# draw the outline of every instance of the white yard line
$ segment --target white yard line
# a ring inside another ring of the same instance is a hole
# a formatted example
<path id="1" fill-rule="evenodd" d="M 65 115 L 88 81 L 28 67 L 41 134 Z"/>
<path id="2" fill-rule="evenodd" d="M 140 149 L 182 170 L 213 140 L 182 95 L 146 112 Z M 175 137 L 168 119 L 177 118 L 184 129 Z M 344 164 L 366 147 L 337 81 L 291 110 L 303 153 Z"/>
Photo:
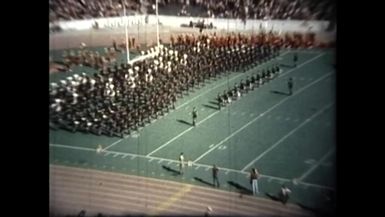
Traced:
<path id="1" fill-rule="evenodd" d="M 297 69 L 308 63 L 313 61 L 317 59 L 326 53 L 321 52 L 323 53 L 321 53 L 318 55 L 300 64 L 296 67 L 289 70 L 279 75 L 278 77 L 281 77 L 291 72 L 292 71 Z"/>
<path id="2" fill-rule="evenodd" d="M 195 163 L 214 150 L 220 145 L 225 142 L 232 137 L 250 125 L 269 112 L 275 108 L 288 100 L 292 98 L 293 97 L 286 97 L 281 101 L 262 113 L 242 127 L 228 136 L 203 154 L 193 161 Z M 300 93 L 316 83 L 317 83 L 322 80 L 331 75 L 332 72 L 330 72 L 309 84 L 295 92 L 292 96 L 294 96 Z"/>
<path id="3" fill-rule="evenodd" d="M 298 179 L 298 181 L 302 181 L 305 178 L 313 171 L 328 157 L 335 151 L 335 148 L 332 148 L 329 152 L 324 155 L 318 162 L 319 163 L 315 164 L 307 171 Z"/>
<path id="4" fill-rule="evenodd" d="M 172 142 L 185 134 L 194 128 L 195 127 L 190 127 L 173 138 L 160 146 L 151 152 L 146 155 L 148 157 L 152 155 L 153 154 L 166 146 Z M 217 111 L 213 113 L 201 121 L 196 124 L 197 126 L 201 124 L 212 117 L 218 113 L 220 112 L 218 111 Z"/>
<path id="5" fill-rule="evenodd" d="M 304 121 L 299 125 L 288 133 L 275 143 L 263 152 L 253 160 L 244 167 L 241 171 L 244 171 L 253 164 L 263 157 L 273 149 L 280 144 L 286 139 L 293 134 L 302 127 L 304 126 L 316 117 L 321 114 L 327 109 L 331 107 L 334 103 L 332 103 L 328 105 L 323 107 L 323 108 L 314 114 L 309 118 Z"/>
<path id="6" fill-rule="evenodd" d="M 160 160 L 166 161 L 170 162 L 167 164 L 174 163 L 179 163 L 179 161 L 175 160 L 157 157 L 148 157 L 144 155 L 141 155 L 123 152 L 109 151 L 104 151 L 105 153 L 112 154 L 120 154 L 135 157 L 143 158 L 149 160 L 147 159 Z M 65 145 L 57 144 L 50 144 L 51 147 L 53 147 L 69 149 L 77 150 L 95 152 L 96 154 L 96 149 L 81 147 Z M 262 178 L 270 179 L 279 181 L 288 182 L 292 182 L 292 180 L 286 178 L 282 178 L 273 176 L 265 175 L 261 175 Z M 335 190 L 332 188 L 327 186 L 323 186 L 315 184 L 302 182 L 299 182 L 300 185 L 308 186 L 313 187 L 324 189 Z M 250 173 L 242 171 L 233 169 L 218 167 L 221 171 L 229 172 L 233 172 L 241 174 L 247 175 Z M 193 166 L 197 166 L 206 168 L 207 170 L 213 167 L 212 166 L 212 165 L 201 164 L 197 163 L 193 163 Z"/>

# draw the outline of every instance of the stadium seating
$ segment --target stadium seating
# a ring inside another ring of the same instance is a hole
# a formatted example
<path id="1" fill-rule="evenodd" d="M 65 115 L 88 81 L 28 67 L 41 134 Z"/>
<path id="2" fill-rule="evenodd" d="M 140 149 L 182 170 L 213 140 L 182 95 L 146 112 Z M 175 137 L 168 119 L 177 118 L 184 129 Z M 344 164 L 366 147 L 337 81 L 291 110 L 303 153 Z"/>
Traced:
<path id="1" fill-rule="evenodd" d="M 332 0 L 323 1 L 319 0 L 297 0 L 293 1 L 285 0 L 252 0 L 246 1 L 232 0 L 159 0 L 159 14 L 164 15 L 209 17 L 251 19 L 266 19 L 289 20 L 335 20 L 335 6 Z M 123 11 L 122 0 L 49 0 L 49 6 L 50 22 L 61 20 L 76 20 L 105 17 L 114 17 L 123 15 Z M 155 0 L 126 0 L 125 2 L 127 13 L 148 14 L 155 14 Z"/>

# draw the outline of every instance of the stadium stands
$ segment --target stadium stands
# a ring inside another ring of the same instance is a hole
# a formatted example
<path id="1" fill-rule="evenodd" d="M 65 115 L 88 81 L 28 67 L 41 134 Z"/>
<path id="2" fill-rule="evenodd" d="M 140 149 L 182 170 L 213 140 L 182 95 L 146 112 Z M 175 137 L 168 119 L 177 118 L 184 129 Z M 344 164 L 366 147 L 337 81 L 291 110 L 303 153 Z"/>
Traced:
<path id="1" fill-rule="evenodd" d="M 209 17 L 251 19 L 267 19 L 290 20 L 335 20 L 335 6 L 332 0 L 296 0 L 294 1 L 284 0 L 205 0 L 159 0 L 159 14 L 164 15 L 171 15 Z M 123 11 L 122 0 L 49 0 L 49 6 L 50 22 L 61 20 L 75 20 L 105 17 L 114 17 L 123 15 Z M 126 8 L 128 14 L 155 14 L 155 0 L 125 0 Z"/>

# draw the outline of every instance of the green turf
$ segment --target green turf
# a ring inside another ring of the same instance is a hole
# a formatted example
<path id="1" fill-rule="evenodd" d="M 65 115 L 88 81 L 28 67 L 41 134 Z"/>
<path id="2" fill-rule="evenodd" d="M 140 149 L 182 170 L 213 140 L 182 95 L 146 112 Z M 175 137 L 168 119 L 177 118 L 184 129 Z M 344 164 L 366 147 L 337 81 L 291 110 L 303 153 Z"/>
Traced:
<path id="1" fill-rule="evenodd" d="M 222 92 L 252 73 L 266 67 L 270 62 L 245 72 L 234 72 L 220 78 L 206 82 L 205 86 L 198 89 L 178 101 L 174 110 L 125 139 L 65 132 L 61 130 L 50 132 L 50 144 L 65 145 L 65 147 L 50 145 L 50 163 L 112 171 L 183 182 L 205 186 L 209 186 L 193 178 L 199 178 L 206 182 L 212 182 L 210 167 L 214 163 L 223 168 L 220 172 L 221 189 L 238 191 L 227 182 L 231 181 L 251 190 L 246 173 L 253 167 L 257 167 L 264 176 L 260 181 L 260 188 L 262 192 L 276 193 L 282 183 L 287 185 L 293 190 L 290 202 L 298 202 L 314 208 L 330 206 L 330 189 L 335 188 L 335 153 L 331 153 L 319 164 L 319 160 L 335 146 L 335 104 L 325 110 L 325 106 L 335 102 L 335 74 L 332 65 L 334 54 L 329 50 L 313 50 L 299 53 L 299 68 L 284 68 L 283 74 L 278 78 L 247 94 L 231 105 L 219 111 L 213 102 L 217 94 Z M 178 170 L 177 160 L 180 152 L 184 152 L 186 159 L 194 160 L 206 153 L 193 167 L 187 167 L 183 177 L 166 170 L 162 166 Z M 287 81 L 290 76 L 294 78 L 294 95 L 290 96 L 275 93 L 271 91 L 287 92 Z M 194 128 L 189 125 L 191 121 L 191 111 L 194 106 L 198 108 L 198 122 L 204 121 Z M 287 53 L 276 61 L 283 64 L 291 64 L 293 54 Z M 290 180 L 300 177 L 312 168 L 310 173 L 301 180 L 307 184 L 293 184 Z M 95 150 L 98 144 L 102 144 L 104 148 L 110 146 L 106 153 L 97 154 Z M 243 171 L 240 171 L 257 157 L 261 158 Z M 70 147 L 84 147 L 84 150 L 72 149 Z M 312 59 L 310 63 L 300 65 Z M 154 152 L 159 146 L 165 146 Z M 150 158 L 145 156 L 151 152 Z M 216 145 L 216 149 L 210 149 Z"/>

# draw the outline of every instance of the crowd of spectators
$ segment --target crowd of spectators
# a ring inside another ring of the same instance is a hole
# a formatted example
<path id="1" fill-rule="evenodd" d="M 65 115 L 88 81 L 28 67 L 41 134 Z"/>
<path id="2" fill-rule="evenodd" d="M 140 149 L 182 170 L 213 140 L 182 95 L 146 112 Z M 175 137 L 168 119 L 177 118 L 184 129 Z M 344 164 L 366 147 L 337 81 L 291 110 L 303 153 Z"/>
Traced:
<path id="1" fill-rule="evenodd" d="M 201 16 L 208 17 L 251 19 L 264 19 L 271 20 L 269 19 L 286 20 L 331 20 L 335 14 L 335 6 L 333 1 L 327 0 L 204 0 L 206 1 L 198 0 L 182 0 L 178 2 L 183 4 L 183 9 L 179 15 L 188 15 L 188 8 L 199 6 L 205 8 Z"/>
<path id="2" fill-rule="evenodd" d="M 335 19 L 336 8 L 333 0 L 159 0 L 159 13 L 169 8 L 174 11 L 175 15 L 186 16 L 190 16 L 190 11 L 195 11 L 199 8 L 201 12 L 196 15 L 202 17 L 252 19 L 306 20 L 331 20 Z M 146 14 L 155 14 L 155 0 L 49 0 L 49 7 L 50 21 L 65 20 L 87 19 L 94 18 L 123 16 L 123 2 L 128 13 Z"/>
<path id="3" fill-rule="evenodd" d="M 128 0 L 124 1 L 120 0 L 49 0 L 49 10 L 50 22 L 61 20 L 78 20 L 95 18 L 108 17 L 112 17 L 123 16 L 123 3 L 125 3 L 126 10 L 129 12 L 140 12 L 140 0 Z"/>

